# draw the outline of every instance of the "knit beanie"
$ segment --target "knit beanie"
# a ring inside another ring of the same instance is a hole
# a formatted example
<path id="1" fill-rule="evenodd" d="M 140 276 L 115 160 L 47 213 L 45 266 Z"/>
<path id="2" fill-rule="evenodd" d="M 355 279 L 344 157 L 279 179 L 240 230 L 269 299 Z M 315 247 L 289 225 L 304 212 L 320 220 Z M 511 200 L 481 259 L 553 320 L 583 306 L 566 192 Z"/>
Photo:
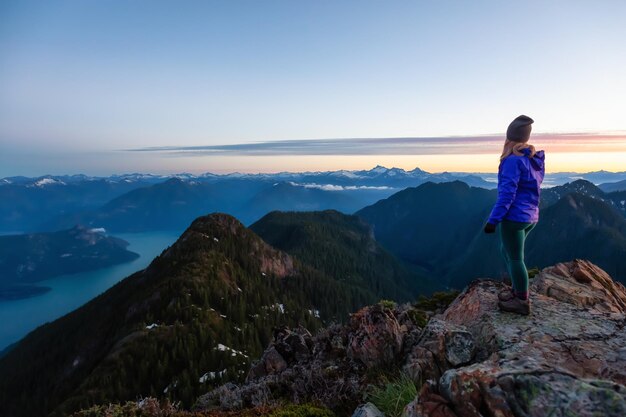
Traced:
<path id="1" fill-rule="evenodd" d="M 520 143 L 524 143 L 528 142 L 530 136 L 531 130 L 531 124 L 535 121 L 529 117 L 524 115 L 520 115 L 509 124 L 507 131 L 506 136 L 508 140 Z"/>

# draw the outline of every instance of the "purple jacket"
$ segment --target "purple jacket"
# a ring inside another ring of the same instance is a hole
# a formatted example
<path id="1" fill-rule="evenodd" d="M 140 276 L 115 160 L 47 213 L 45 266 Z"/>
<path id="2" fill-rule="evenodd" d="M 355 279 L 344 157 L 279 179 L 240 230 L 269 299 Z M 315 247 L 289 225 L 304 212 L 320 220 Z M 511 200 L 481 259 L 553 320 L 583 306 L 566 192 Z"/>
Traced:
<path id="1" fill-rule="evenodd" d="M 504 219 L 517 222 L 536 223 L 539 217 L 540 187 L 543 180 L 545 172 L 544 160 L 545 156 L 543 151 L 537 151 L 533 158 L 529 157 L 530 149 L 523 149 L 524 156 L 509 155 L 500 163 L 498 175 L 498 197 L 489 217 L 488 223 L 497 224 Z"/>

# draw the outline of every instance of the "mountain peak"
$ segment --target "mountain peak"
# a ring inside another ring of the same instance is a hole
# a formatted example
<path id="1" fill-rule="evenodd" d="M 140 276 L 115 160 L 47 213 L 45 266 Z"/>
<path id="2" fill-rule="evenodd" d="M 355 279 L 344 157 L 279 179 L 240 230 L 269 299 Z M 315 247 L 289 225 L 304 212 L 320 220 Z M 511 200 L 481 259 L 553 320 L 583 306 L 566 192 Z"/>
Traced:
<path id="1" fill-rule="evenodd" d="M 235 234 L 245 229 L 245 226 L 237 219 L 234 216 L 224 213 L 215 212 L 207 215 L 196 218 L 190 225 L 188 230 L 200 232 L 216 232 L 220 234 L 229 233 Z"/>
<path id="2" fill-rule="evenodd" d="M 368 171 L 367 172 L 371 174 L 379 174 L 377 175 L 383 174 L 389 171 L 389 168 L 385 167 L 381 165 L 376 165 L 376 166 Z"/>
<path id="3" fill-rule="evenodd" d="M 172 185 L 183 184 L 185 183 L 184 178 L 175 176 L 167 179 L 163 182 L 163 184 Z"/>
<path id="4" fill-rule="evenodd" d="M 418 167 L 416 167 L 412 170 L 408 172 L 414 174 L 421 173 L 425 173 L 427 172 L 423 170 Z"/>
<path id="5" fill-rule="evenodd" d="M 213 213 L 196 219 L 172 246 L 162 253 L 165 258 L 184 259 L 193 256 L 197 258 L 205 258 L 209 252 L 216 252 L 223 253 L 227 258 L 249 263 L 251 259 L 259 262 L 261 273 L 274 275 L 281 278 L 291 275 L 295 272 L 293 259 L 287 254 L 271 247 L 234 217 L 224 213 Z"/>
<path id="6" fill-rule="evenodd" d="M 563 188 L 564 187 L 566 187 L 575 190 L 591 190 L 594 192 L 601 192 L 601 190 L 596 185 L 589 181 L 584 179 L 578 179 L 568 183 L 564 184 Z"/>

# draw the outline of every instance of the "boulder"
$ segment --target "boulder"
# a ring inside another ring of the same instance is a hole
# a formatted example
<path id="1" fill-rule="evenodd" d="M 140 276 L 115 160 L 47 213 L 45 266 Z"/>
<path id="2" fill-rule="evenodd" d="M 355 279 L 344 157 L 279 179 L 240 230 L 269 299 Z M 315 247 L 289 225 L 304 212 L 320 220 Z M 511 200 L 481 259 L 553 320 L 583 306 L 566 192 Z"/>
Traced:
<path id="1" fill-rule="evenodd" d="M 310 348 L 312 345 L 312 337 L 310 333 L 306 328 L 300 327 L 293 330 L 284 327 L 277 330 L 274 334 L 274 346 L 287 363 L 291 364 L 298 361 L 303 361 L 310 357 L 311 353 Z"/>
<path id="2" fill-rule="evenodd" d="M 426 379 L 435 379 L 440 377 L 442 372 L 450 368 L 469 363 L 474 357 L 476 350 L 472 334 L 463 327 L 434 317 L 429 321 L 416 345 L 412 349 L 405 359 L 403 370 L 420 386 Z"/>
<path id="3" fill-rule="evenodd" d="M 465 327 L 434 318 L 427 325 L 424 329 L 422 336 L 417 345 L 426 348 L 432 352 L 438 360 L 441 366 L 447 369 L 450 366 L 454 367 L 471 361 L 475 353 L 475 347 L 472 334 L 467 331 Z"/>
<path id="4" fill-rule="evenodd" d="M 300 361 L 306 361 L 311 355 L 312 337 L 310 333 L 306 328 L 300 327 L 292 330 L 285 327 L 281 327 L 274 330 L 274 341 L 272 345 L 267 348 L 260 359 L 252 362 L 251 367 L 246 378 L 246 382 L 250 382 L 266 375 L 279 373 L 285 370 L 288 366 Z"/>
<path id="5" fill-rule="evenodd" d="M 508 367 L 504 368 L 492 367 L 482 364 L 471 369 L 451 369 L 444 374 L 440 381 L 439 391 L 444 399 L 442 403 L 455 412 L 457 417 L 479 417 L 484 415 L 481 410 L 489 410 L 489 415 L 512 417 L 540 417 L 548 415 L 577 416 L 595 416 L 616 417 L 626 415 L 626 386 L 603 380 L 585 379 L 569 373 L 552 369 L 536 370 L 524 370 Z"/>
<path id="6" fill-rule="evenodd" d="M 275 346 L 272 346 L 264 352 L 261 361 L 264 365 L 266 374 L 278 373 L 282 371 L 288 367 L 287 363 L 285 360 L 277 350 Z"/>
<path id="7" fill-rule="evenodd" d="M 415 346 L 409 354 L 406 359 L 402 369 L 413 381 L 418 386 L 420 386 L 429 379 L 438 379 L 442 372 L 433 353 L 429 350 L 421 346 Z"/>
<path id="8" fill-rule="evenodd" d="M 621 285 L 617 285 L 605 271 L 588 261 L 582 260 L 575 260 L 568 263 L 560 263 L 544 269 L 532 282 L 531 290 L 563 302 L 596 311 L 614 313 L 626 313 L 626 288 Z"/>
<path id="9" fill-rule="evenodd" d="M 449 402 L 434 391 L 431 384 L 427 382 L 423 386 L 418 396 L 403 409 L 402 417 L 458 417 L 449 406 Z"/>
<path id="10" fill-rule="evenodd" d="M 357 407 L 351 417 L 384 417 L 384 415 L 375 405 L 370 402 L 361 405 Z"/>
<path id="11" fill-rule="evenodd" d="M 440 364 L 445 356 L 448 364 L 452 366 L 442 334 L 449 325 L 465 329 L 471 334 L 476 351 L 473 363 L 439 370 L 443 373 L 427 381 L 420 394 L 404 411 L 409 415 L 427 417 L 453 415 L 459 417 L 499 416 L 526 417 L 551 415 L 560 416 L 619 416 L 626 415 L 626 317 L 625 313 L 626 293 L 622 285 L 614 281 L 602 270 L 589 262 L 576 260 L 544 269 L 533 281 L 531 288 L 531 316 L 522 316 L 498 311 L 497 294 L 503 287 L 502 283 L 490 280 L 474 281 L 432 325 L 427 326 L 419 345 L 428 349 Z"/>
<path id="12" fill-rule="evenodd" d="M 394 363 L 402 349 L 403 336 L 407 329 L 401 327 L 391 309 L 385 307 L 380 304 L 376 304 L 372 306 L 366 307 L 351 315 L 350 324 L 351 329 L 347 351 L 348 357 L 359 360 L 368 368 L 384 366 Z"/>

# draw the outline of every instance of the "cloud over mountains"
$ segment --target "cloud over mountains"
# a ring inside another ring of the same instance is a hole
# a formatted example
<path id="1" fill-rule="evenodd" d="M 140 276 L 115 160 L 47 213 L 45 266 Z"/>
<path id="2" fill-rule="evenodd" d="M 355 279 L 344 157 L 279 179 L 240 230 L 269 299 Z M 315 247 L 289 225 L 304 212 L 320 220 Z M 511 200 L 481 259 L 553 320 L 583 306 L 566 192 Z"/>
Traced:
<path id="1" fill-rule="evenodd" d="M 179 156 L 220 155 L 392 155 L 486 154 L 499 151 L 503 139 L 503 135 L 482 135 L 476 136 L 427 137 L 365 138 L 347 138 L 284 140 L 264 141 L 232 144 L 197 146 L 170 146 L 127 149 L 132 152 L 155 152 Z M 531 142 L 541 148 L 548 148 L 553 152 L 597 152 L 626 151 L 626 132 L 617 133 L 540 133 L 532 135 Z"/>

